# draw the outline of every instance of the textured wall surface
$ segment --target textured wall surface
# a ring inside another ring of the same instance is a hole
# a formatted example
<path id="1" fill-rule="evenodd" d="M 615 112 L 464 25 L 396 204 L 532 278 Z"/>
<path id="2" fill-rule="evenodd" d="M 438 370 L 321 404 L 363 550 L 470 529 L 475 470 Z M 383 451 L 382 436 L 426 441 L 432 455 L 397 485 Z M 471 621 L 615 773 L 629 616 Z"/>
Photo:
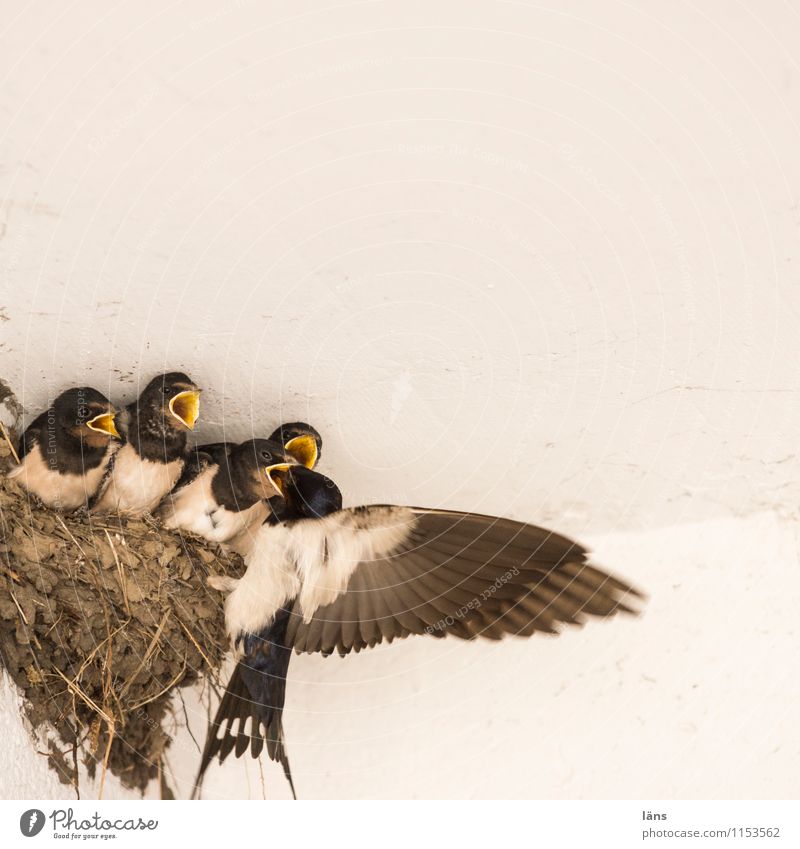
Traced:
<path id="1" fill-rule="evenodd" d="M 302 658 L 293 664 L 286 726 L 303 796 L 519 795 L 524 796 L 782 796 L 795 789 L 800 740 L 788 717 L 799 693 L 786 672 L 796 660 L 796 605 L 800 584 L 794 526 L 800 489 L 795 443 L 800 424 L 798 238 L 799 16 L 789 4 L 775 0 L 751 9 L 719 1 L 681 5 L 565 2 L 552 9 L 523 3 L 417 0 L 332 4 L 295 0 L 270 3 L 8 4 L 0 47 L 0 349 L 3 373 L 32 413 L 65 384 L 87 381 L 123 401 L 159 369 L 184 368 L 206 388 L 200 437 L 240 439 L 296 417 L 313 421 L 326 437 L 322 469 L 339 481 L 348 504 L 379 501 L 471 509 L 548 523 L 596 546 L 599 561 L 635 580 L 653 595 L 646 617 L 591 626 L 561 639 L 479 646 L 418 640 L 349 660 Z M 0 794 L 53 795 L 60 792 L 21 738 L 0 753 Z M 208 795 L 262 795 L 259 771 L 233 762 L 208 780 Z M 198 754 L 184 731 L 173 748 L 176 782 L 186 781 Z M 1 727 L 20 730 L 11 693 L 3 694 Z M 283 793 L 279 774 L 267 768 L 267 796 Z M 201 713 L 190 713 L 196 738 L 203 734 Z"/>

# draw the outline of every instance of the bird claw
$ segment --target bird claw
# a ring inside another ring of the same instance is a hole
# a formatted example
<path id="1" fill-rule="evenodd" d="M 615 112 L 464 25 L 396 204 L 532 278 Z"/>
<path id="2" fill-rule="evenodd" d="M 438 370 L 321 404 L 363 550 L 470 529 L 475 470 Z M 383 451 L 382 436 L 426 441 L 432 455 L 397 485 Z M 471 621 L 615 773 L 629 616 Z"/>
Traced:
<path id="1" fill-rule="evenodd" d="M 232 592 L 238 584 L 239 580 L 226 576 L 209 576 L 207 579 L 207 585 L 212 588 L 222 592 Z"/>

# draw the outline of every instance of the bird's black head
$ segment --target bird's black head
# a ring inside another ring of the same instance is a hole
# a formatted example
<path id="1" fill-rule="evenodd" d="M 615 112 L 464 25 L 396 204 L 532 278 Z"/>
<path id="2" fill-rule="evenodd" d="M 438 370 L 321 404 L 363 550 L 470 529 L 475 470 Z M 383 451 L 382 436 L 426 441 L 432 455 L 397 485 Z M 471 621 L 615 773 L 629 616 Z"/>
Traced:
<path id="1" fill-rule="evenodd" d="M 289 454 L 302 465 L 313 470 L 317 465 L 321 456 L 322 444 L 322 438 L 318 431 L 312 426 L 304 422 L 292 422 L 283 424 L 273 432 L 269 439 L 283 445 Z"/>
<path id="2" fill-rule="evenodd" d="M 297 462 L 281 443 L 269 439 L 257 438 L 242 443 L 232 448 L 226 459 L 235 495 L 246 496 L 255 500 L 283 497 L 290 470 L 296 466 Z"/>
<path id="3" fill-rule="evenodd" d="M 74 387 L 60 394 L 54 401 L 50 409 L 52 417 L 52 425 L 89 446 L 96 448 L 104 448 L 112 438 L 120 438 L 114 423 L 116 411 L 109 401 L 98 391 L 90 387 Z M 48 413 L 48 424 L 50 424 L 51 415 Z"/>
<path id="4" fill-rule="evenodd" d="M 280 516 L 280 520 L 288 520 L 306 518 L 321 518 L 342 508 L 342 495 L 336 484 L 329 478 L 319 473 L 301 466 L 294 466 L 288 471 L 287 484 L 284 489 L 284 506 Z"/>
<path id="5" fill-rule="evenodd" d="M 136 403 L 136 410 L 140 420 L 143 416 L 168 425 L 177 430 L 182 431 L 192 430 L 199 415 L 200 388 L 184 373 L 178 372 L 169 372 L 153 378 L 141 393 Z"/>

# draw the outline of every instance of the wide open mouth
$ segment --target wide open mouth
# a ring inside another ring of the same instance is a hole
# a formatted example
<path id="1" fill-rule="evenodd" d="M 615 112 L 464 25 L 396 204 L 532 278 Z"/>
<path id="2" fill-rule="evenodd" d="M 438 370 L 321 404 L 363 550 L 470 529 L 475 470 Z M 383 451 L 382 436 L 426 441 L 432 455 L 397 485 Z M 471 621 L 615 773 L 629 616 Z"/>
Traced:
<path id="1" fill-rule="evenodd" d="M 293 438 L 286 443 L 284 447 L 286 452 L 295 459 L 302 465 L 309 469 L 313 469 L 317 463 L 318 457 L 318 452 L 317 443 L 313 436 L 304 434 Z"/>
<path id="2" fill-rule="evenodd" d="M 169 409 L 171 414 L 189 429 L 193 429 L 199 415 L 200 390 L 186 390 L 175 395 L 169 402 Z"/>
<path id="3" fill-rule="evenodd" d="M 115 438 L 121 438 L 117 430 L 115 424 L 115 417 L 116 413 L 113 411 L 100 414 L 86 422 L 87 426 L 94 431 L 103 433 Z"/>
<path id="4" fill-rule="evenodd" d="M 263 467 L 264 474 L 267 480 L 282 497 L 286 498 L 286 490 L 288 482 L 288 474 L 293 465 L 297 465 L 292 463 L 280 463 Z"/>

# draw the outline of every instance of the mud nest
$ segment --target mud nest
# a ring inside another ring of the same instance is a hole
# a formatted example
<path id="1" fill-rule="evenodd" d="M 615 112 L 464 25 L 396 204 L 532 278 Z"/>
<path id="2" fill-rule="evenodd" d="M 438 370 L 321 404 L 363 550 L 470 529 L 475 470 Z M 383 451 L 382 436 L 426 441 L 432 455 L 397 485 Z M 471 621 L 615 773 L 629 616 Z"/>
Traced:
<path id="1" fill-rule="evenodd" d="M 151 779 L 161 778 L 162 795 L 170 795 L 162 772 L 162 758 L 171 741 L 166 725 L 172 713 L 175 690 L 194 683 L 203 673 L 215 678 L 228 648 L 221 599 L 205 586 L 208 574 L 242 574 L 241 558 L 210 549 L 201 540 L 162 529 L 153 520 L 59 515 L 38 504 L 14 481 L 7 480 L 3 473 L 12 460 L 9 444 L 0 432 L 0 660 L 24 697 L 26 715 L 35 731 L 55 730 L 58 740 L 50 733 L 48 759 L 63 781 L 78 789 L 78 764 L 82 761 L 91 777 L 111 771 L 125 786 L 143 791 Z"/>

